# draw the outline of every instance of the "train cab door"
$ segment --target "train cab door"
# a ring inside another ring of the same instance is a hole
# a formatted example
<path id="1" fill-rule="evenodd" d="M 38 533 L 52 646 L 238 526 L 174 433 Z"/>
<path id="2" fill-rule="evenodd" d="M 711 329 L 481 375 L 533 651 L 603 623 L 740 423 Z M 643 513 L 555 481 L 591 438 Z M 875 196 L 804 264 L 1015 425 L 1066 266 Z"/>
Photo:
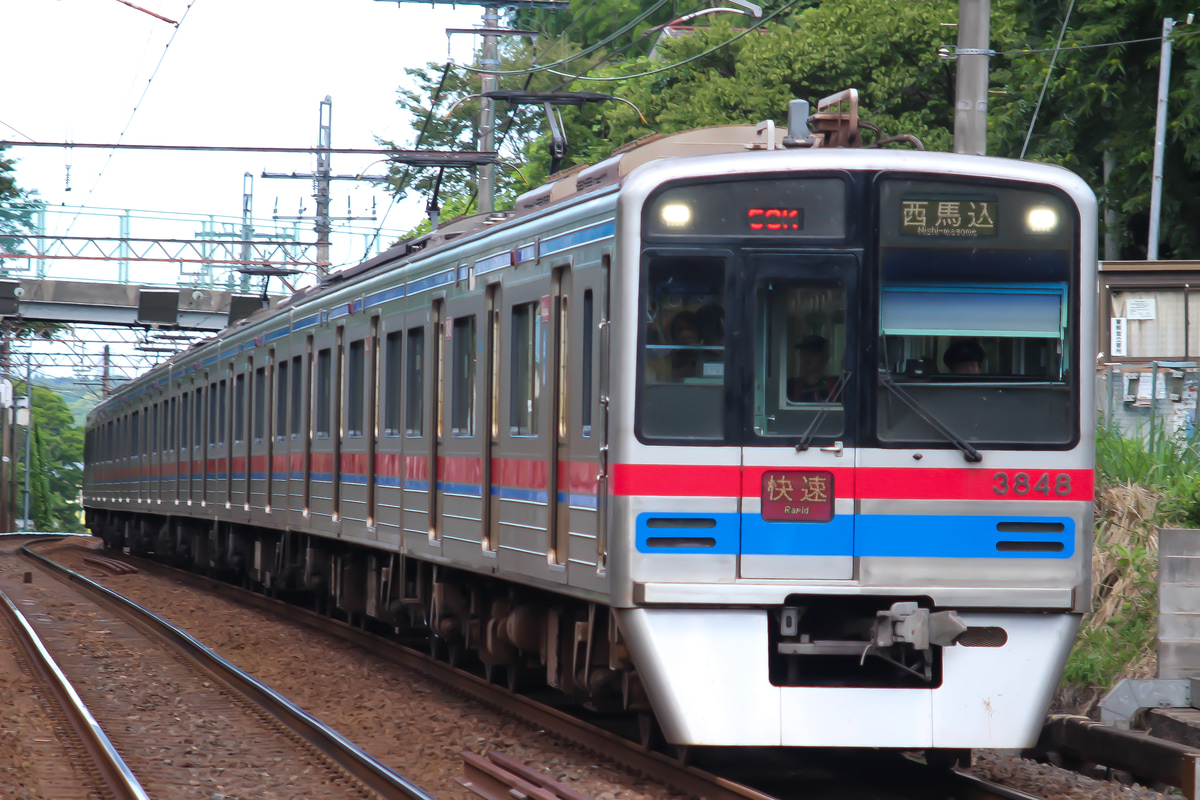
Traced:
<path id="1" fill-rule="evenodd" d="M 752 579 L 853 579 L 855 451 L 850 445 L 854 432 L 858 312 L 854 301 L 859 259 L 853 254 L 758 253 L 749 255 L 744 288 L 744 352 L 747 357 L 742 373 L 747 424 L 743 442 L 740 577 Z"/>
<path id="2" fill-rule="evenodd" d="M 548 560 L 551 564 L 564 566 L 568 563 L 570 536 L 570 437 L 568 428 L 570 384 L 568 363 L 570 354 L 569 331 L 571 285 L 572 277 L 570 265 L 554 269 L 552 276 L 552 289 L 548 304 L 548 314 L 543 314 L 544 329 L 550 338 L 547 350 L 551 372 L 548 376 L 551 390 L 550 455 L 548 474 L 549 527 Z"/>

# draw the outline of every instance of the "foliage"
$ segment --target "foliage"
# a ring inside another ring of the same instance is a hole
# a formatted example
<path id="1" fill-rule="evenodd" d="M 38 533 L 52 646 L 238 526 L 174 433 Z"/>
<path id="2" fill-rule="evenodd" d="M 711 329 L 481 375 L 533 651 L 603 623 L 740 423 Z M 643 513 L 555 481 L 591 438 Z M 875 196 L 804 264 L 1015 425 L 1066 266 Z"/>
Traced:
<path id="1" fill-rule="evenodd" d="M 993 60 L 1008 65 L 1007 94 L 992 104 L 991 132 L 996 155 L 1019 156 L 1043 85 L 1047 87 L 1026 158 L 1060 164 L 1080 174 L 1119 214 L 1118 233 L 1124 258 L 1141 258 L 1146 253 L 1162 20 L 1168 16 L 1180 19 L 1174 46 L 1164 168 L 1161 258 L 1200 259 L 1200 230 L 1193 222 L 1200 213 L 1200 52 L 1200 41 L 1183 22 L 1188 7 L 1168 0 L 1132 0 L 1118 4 L 1105 0 L 1076 1 L 1062 46 L 1067 49 L 1060 53 L 1047 83 L 1051 52 L 1016 53 Z M 1054 49 L 1062 26 L 1063 4 L 1046 0 L 1017 0 L 1017 25 L 1022 35 L 992 43 L 997 50 Z M 1106 188 L 1103 165 L 1105 152 L 1112 153 L 1115 163 Z M 1118 42 L 1129 42 L 1118 46 L 1096 46 Z"/>
<path id="2" fill-rule="evenodd" d="M 1169 435 L 1123 436 L 1118 430 L 1102 426 L 1097 430 L 1096 453 L 1097 491 L 1092 579 L 1092 612 L 1087 615 L 1063 676 L 1071 694 L 1082 695 L 1084 710 L 1123 677 L 1152 674 L 1157 606 L 1156 584 L 1158 528 L 1170 525 L 1200 526 L 1200 454 L 1195 443 Z"/>
<path id="3" fill-rule="evenodd" d="M 721 124 L 746 124 L 768 119 L 785 124 L 788 101 L 798 97 L 813 101 L 851 86 L 860 90 L 862 116 L 885 136 L 907 133 L 920 137 L 928 149 L 950 150 L 953 124 L 953 68 L 937 57 L 937 48 L 954 39 L 940 23 L 957 19 L 957 4 L 946 0 L 864 0 L 852 3 L 847 0 L 777 0 L 763 4 L 765 14 L 779 14 L 756 30 L 745 30 L 760 23 L 740 14 L 714 14 L 690 20 L 692 35 L 658 41 L 658 26 L 696 7 L 677 3 L 634 4 L 623 0 L 595 0 L 574 3 L 572 12 L 550 21 L 530 16 L 524 27 L 540 28 L 551 35 L 536 46 L 524 39 L 506 43 L 501 60 L 506 71 L 551 64 L 568 56 L 581 56 L 549 70 L 501 76 L 499 88 L 535 91 L 600 91 L 630 101 L 644 116 L 620 101 L 561 108 L 569 151 L 562 168 L 599 161 L 624 144 L 642 136 Z M 430 64 L 426 69 L 409 71 L 416 85 L 400 91 L 400 105 L 420 124 L 430 117 L 422 147 L 474 149 L 472 117 L 479 112 L 476 99 L 461 99 L 480 90 L 477 75 L 451 69 L 442 85 L 441 68 Z M 508 110 L 502 102 L 496 112 L 503 160 L 519 166 L 530 188 L 543 182 L 549 174 L 549 136 L 543 109 L 530 105 Z M 447 199 L 474 195 L 474 182 L 464 171 L 447 170 L 440 194 Z M 525 186 L 513 168 L 498 168 L 498 208 L 506 207 Z M 993 31 L 1013 37 L 1011 0 L 993 3 Z M 406 189 L 427 196 L 436 170 L 422 170 Z M 571 79 L 570 74 L 612 79 L 604 82 Z M 403 185 L 398 170 L 391 183 L 396 191 Z M 445 110 L 461 100 L 447 119 Z"/>
<path id="4" fill-rule="evenodd" d="M 21 189 L 17 184 L 14 177 L 15 164 L 13 160 L 4 158 L 5 148 L 0 148 L 0 275 L 4 272 L 4 255 L 8 253 L 17 253 L 22 251 L 20 236 L 32 229 L 34 213 L 42 207 L 42 203 L 34 197 L 34 193 Z"/>
<path id="5" fill-rule="evenodd" d="M 83 444 L 84 438 L 83 428 L 77 425 L 67 404 L 59 394 L 35 384 L 33 391 L 30 500 L 31 525 L 35 530 L 82 531 L 79 491 L 82 481 Z M 16 474 L 17 486 L 24 486 L 26 465 L 23 450 L 19 450 Z M 14 500 L 14 516 L 19 517 L 23 506 L 19 494 Z M 24 383 L 17 383 L 14 388 L 14 395 L 24 394 Z"/>

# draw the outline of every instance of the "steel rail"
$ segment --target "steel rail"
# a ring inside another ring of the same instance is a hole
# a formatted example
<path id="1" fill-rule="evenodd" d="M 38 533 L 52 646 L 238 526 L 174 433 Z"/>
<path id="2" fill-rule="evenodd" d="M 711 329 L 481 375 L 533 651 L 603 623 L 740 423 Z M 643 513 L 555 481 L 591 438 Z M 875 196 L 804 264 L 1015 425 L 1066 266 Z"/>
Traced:
<path id="1" fill-rule="evenodd" d="M 690 795 L 711 800 L 778 800 L 775 796 L 746 785 L 691 766 L 559 710 L 515 694 L 472 673 L 451 666 L 423 652 L 293 604 L 278 600 L 205 576 L 138 557 L 121 556 L 147 573 L 164 575 L 195 588 L 201 589 L 356 645 L 507 714 L 521 718 L 532 725 Z M 936 772 L 910 761 L 903 777 L 920 786 L 936 785 L 958 800 L 1040 800 L 1034 796 L 956 771 Z"/>
<path id="2" fill-rule="evenodd" d="M 46 648 L 38 635 L 7 594 L 0 590 L 0 608 L 38 675 L 49 688 L 57 704 L 61 708 L 113 796 L 119 800 L 150 800 L 149 796 Z"/>
<path id="3" fill-rule="evenodd" d="M 54 576 L 76 586 L 99 603 L 177 649 L 195 663 L 267 711 L 369 789 L 387 800 L 437 800 L 431 794 L 393 771 L 334 730 L 308 714 L 271 688 L 244 672 L 188 634 L 135 603 L 31 549 L 29 543 L 21 548 L 21 553 L 45 568 Z"/>

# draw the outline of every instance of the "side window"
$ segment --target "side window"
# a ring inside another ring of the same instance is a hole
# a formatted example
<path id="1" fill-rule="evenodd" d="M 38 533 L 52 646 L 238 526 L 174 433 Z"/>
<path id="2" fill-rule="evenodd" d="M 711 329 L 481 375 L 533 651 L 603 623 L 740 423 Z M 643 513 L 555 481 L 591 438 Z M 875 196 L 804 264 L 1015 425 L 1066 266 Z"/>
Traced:
<path id="1" fill-rule="evenodd" d="M 287 431 L 288 421 L 287 411 L 288 407 L 289 375 L 290 362 L 285 358 L 277 362 L 276 371 L 276 392 L 274 422 L 274 436 L 278 439 L 283 439 Z M 293 404 L 298 402 L 298 398 L 293 400 Z"/>
<path id="2" fill-rule="evenodd" d="M 218 419 L 217 442 L 219 444 L 224 445 L 226 441 L 227 414 L 228 388 L 226 380 L 220 380 L 218 387 L 217 405 L 218 407 Z"/>
<path id="3" fill-rule="evenodd" d="M 190 435 L 189 396 L 190 393 L 185 391 L 181 393 L 179 400 L 180 404 L 181 417 L 179 429 L 180 439 L 179 445 L 181 451 L 186 451 L 190 444 Z"/>
<path id="4" fill-rule="evenodd" d="M 139 412 L 134 410 L 131 415 L 131 453 L 136 456 L 140 453 L 139 444 L 140 423 Z"/>
<path id="5" fill-rule="evenodd" d="M 539 303 L 528 303 L 513 306 L 512 317 L 511 369 L 510 392 L 510 436 L 536 436 L 536 413 L 539 390 L 536 346 L 540 324 Z"/>
<path id="6" fill-rule="evenodd" d="M 475 405 L 476 347 L 476 333 L 475 316 L 455 318 L 453 322 L 452 372 L 452 411 L 451 424 L 452 434 L 456 436 L 474 436 Z"/>
<path id="7" fill-rule="evenodd" d="M 584 437 L 590 437 L 592 428 L 593 347 L 595 322 L 594 317 L 593 290 L 587 289 L 584 293 L 583 306 L 582 341 L 581 386 L 580 394 L 581 402 L 581 432 Z"/>
<path id="8" fill-rule="evenodd" d="M 302 412 L 304 402 L 302 393 L 303 381 L 303 356 L 297 356 L 292 359 L 291 372 L 291 418 L 290 431 L 293 436 L 301 434 Z"/>
<path id="9" fill-rule="evenodd" d="M 406 435 L 412 437 L 421 437 L 423 433 L 424 363 L 424 328 L 419 327 L 408 330 L 406 358 L 407 370 L 406 422 L 405 420 Z"/>
<path id="10" fill-rule="evenodd" d="M 362 437 L 364 422 L 365 364 L 365 340 L 360 339 L 351 342 L 349 349 L 349 356 L 347 366 L 347 398 L 348 406 L 346 415 L 347 435 L 354 437 Z"/>
<path id="11" fill-rule="evenodd" d="M 245 408 L 246 402 L 245 373 L 238 373 L 234 379 L 233 416 L 233 441 L 238 444 L 245 440 Z"/>
<path id="12" fill-rule="evenodd" d="M 332 380 L 332 356 L 331 349 L 327 348 L 318 351 L 315 382 L 316 396 L 314 425 L 316 437 L 328 437 L 330 432 L 330 423 Z"/>
<path id="13" fill-rule="evenodd" d="M 401 390 L 402 380 L 403 332 L 395 331 L 386 335 L 384 359 L 384 382 L 381 394 L 381 400 L 383 404 L 383 424 L 385 436 L 396 436 L 400 434 L 402 397 Z"/>
<path id="14" fill-rule="evenodd" d="M 260 367 L 254 372 L 253 401 L 252 436 L 255 441 L 262 441 L 265 437 L 267 397 L 266 367 Z"/>

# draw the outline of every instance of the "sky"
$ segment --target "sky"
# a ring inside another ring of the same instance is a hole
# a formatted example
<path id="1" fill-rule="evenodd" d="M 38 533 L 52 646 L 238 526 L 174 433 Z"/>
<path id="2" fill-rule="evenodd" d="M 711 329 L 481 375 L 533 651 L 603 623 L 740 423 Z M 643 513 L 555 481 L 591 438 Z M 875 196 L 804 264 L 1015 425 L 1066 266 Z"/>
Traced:
<path id="1" fill-rule="evenodd" d="M 0 140 L 30 141 L 306 147 L 317 145 L 320 102 L 328 95 L 332 100 L 332 146 L 374 149 L 378 136 L 408 147 L 415 141 L 414 123 L 395 104 L 397 90 L 407 79 L 403 69 L 447 60 L 447 27 L 479 26 L 482 8 L 363 0 L 129 0 L 145 10 L 180 23 L 177 27 L 117 0 L 0 0 L 5 79 L 0 80 Z M 151 213 L 134 217 L 130 233 L 134 237 L 192 238 L 199 219 L 190 215 L 170 224 L 140 219 L 171 214 L 241 216 L 244 172 L 253 175 L 253 217 L 269 220 L 276 206 L 281 216 L 315 211 L 310 180 L 261 179 L 262 172 L 311 174 L 316 160 L 311 154 L 191 153 L 12 147 L 5 156 L 17 159 L 16 178 L 22 188 L 35 190 L 50 208 L 132 209 Z M 331 214 L 358 216 L 385 212 L 392 197 L 366 182 L 333 181 Z M 46 229 L 59 235 L 119 236 L 119 224 L 113 214 L 50 213 Z M 335 264 L 356 262 L 363 254 L 368 236 L 351 237 L 335 228 L 331 258 Z M 370 165 L 375 156 L 333 155 L 333 174 L 384 174 L 385 164 Z M 402 232 L 421 220 L 423 204 L 413 201 L 394 207 L 386 220 L 386 228 Z M 469 61 L 474 37 L 455 35 L 453 55 L 457 61 Z M 315 238 L 308 221 L 301 230 L 308 242 Z M 59 277 L 74 277 L 66 265 L 58 264 Z M 353 223 L 373 231 L 379 220 Z"/>

